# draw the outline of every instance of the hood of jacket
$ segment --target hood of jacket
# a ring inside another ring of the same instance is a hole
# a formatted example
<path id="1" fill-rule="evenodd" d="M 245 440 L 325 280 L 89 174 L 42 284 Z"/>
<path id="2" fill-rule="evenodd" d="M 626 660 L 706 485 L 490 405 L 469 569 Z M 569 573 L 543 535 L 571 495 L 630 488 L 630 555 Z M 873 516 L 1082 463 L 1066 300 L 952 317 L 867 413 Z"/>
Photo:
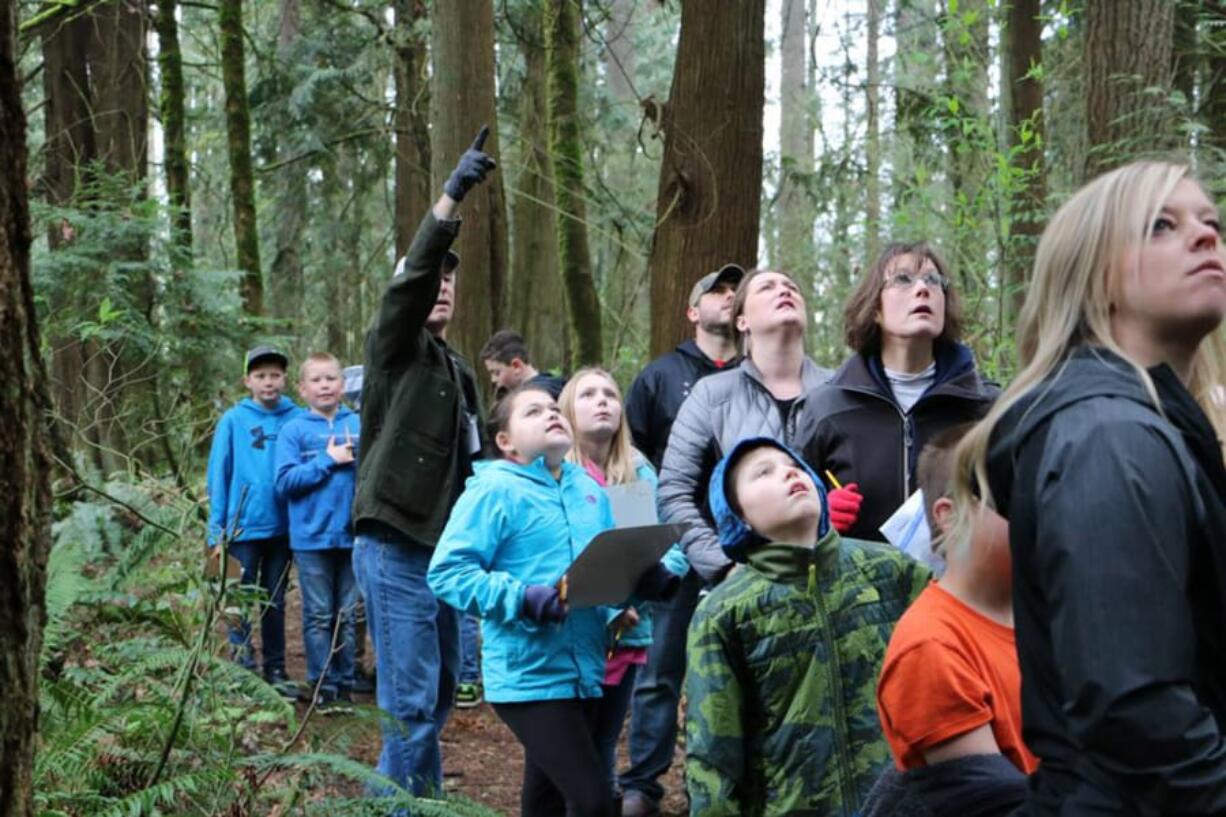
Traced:
<path id="1" fill-rule="evenodd" d="M 936 366 L 935 381 L 925 394 L 940 391 L 944 394 L 975 400 L 984 398 L 984 384 L 977 371 L 972 349 L 960 343 L 944 341 L 936 344 L 934 351 L 934 359 Z M 830 379 L 830 385 L 864 391 L 869 390 L 893 402 L 893 395 L 880 355 L 853 354 Z"/>
<path id="2" fill-rule="evenodd" d="M 1011 493 L 1015 456 L 1026 440 L 1058 413 L 1077 403 L 1099 397 L 1122 398 L 1142 405 L 1149 411 L 1157 413 L 1153 400 L 1145 389 L 1132 365 L 1112 352 L 1101 347 L 1082 347 L 1072 353 L 1056 371 L 1017 402 L 1001 417 L 993 431 L 988 454 L 988 468 L 993 496 L 1003 515 L 1008 515 L 1007 501 Z M 1159 382 L 1175 376 L 1164 364 L 1149 371 Z"/>

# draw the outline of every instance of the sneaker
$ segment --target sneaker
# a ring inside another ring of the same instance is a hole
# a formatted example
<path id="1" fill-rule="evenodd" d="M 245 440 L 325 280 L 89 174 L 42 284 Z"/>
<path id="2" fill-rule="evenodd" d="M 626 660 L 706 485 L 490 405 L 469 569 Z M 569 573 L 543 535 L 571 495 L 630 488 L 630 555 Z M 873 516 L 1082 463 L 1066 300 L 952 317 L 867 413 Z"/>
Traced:
<path id="1" fill-rule="evenodd" d="M 266 671 L 264 675 L 266 682 L 273 686 L 281 696 L 291 700 L 300 700 L 302 693 L 298 684 L 289 678 L 287 674 L 283 669 Z"/>
<path id="2" fill-rule="evenodd" d="M 317 709 L 321 714 L 330 715 L 349 713 L 353 711 L 353 700 L 351 694 L 348 690 L 335 691 L 331 690 L 321 690 L 317 702 Z"/>
<path id="3" fill-rule="evenodd" d="M 461 683 L 457 685 L 456 698 L 456 707 L 460 709 L 468 709 L 477 707 L 482 701 L 482 695 L 479 685 L 475 683 Z"/>

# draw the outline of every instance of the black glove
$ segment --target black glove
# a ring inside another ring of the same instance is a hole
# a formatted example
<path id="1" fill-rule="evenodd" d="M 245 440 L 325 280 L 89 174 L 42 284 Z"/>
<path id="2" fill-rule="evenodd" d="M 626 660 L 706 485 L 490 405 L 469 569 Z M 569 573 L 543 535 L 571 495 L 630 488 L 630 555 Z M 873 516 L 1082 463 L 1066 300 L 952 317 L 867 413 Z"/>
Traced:
<path id="1" fill-rule="evenodd" d="M 457 202 L 461 201 L 472 187 L 484 181 L 486 177 L 496 166 L 496 162 L 488 155 L 481 150 L 489 134 L 489 126 L 485 125 L 480 131 L 469 149 L 465 151 L 443 188 L 444 193 Z"/>
<path id="2" fill-rule="evenodd" d="M 681 578 L 657 562 L 638 581 L 634 590 L 634 595 L 642 600 L 663 602 L 669 600 L 677 594 L 681 584 Z"/>
<path id="3" fill-rule="evenodd" d="M 525 590 L 522 606 L 522 614 L 531 620 L 540 623 L 552 622 L 559 623 L 565 619 L 568 611 L 560 598 L 557 588 L 544 585 L 528 585 Z"/>

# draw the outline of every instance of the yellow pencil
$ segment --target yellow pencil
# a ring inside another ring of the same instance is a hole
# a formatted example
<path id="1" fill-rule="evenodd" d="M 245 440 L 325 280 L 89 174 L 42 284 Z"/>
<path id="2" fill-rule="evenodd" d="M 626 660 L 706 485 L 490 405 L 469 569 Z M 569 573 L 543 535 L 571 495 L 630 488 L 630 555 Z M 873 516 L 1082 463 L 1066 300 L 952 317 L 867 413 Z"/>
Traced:
<path id="1" fill-rule="evenodd" d="M 832 485 L 834 489 L 838 490 L 843 488 L 842 484 L 839 481 L 830 470 L 826 469 L 824 473 L 827 478 Z"/>

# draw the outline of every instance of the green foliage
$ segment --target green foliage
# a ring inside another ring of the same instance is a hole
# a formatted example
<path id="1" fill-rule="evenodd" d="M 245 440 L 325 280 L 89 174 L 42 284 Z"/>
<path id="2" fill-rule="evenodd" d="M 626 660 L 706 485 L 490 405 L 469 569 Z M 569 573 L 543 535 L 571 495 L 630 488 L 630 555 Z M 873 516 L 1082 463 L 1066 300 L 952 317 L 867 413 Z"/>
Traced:
<path id="1" fill-rule="evenodd" d="M 134 817 L 141 815 L 249 815 L 278 813 L 337 816 L 386 814 L 394 803 L 411 808 L 414 814 L 442 817 L 485 817 L 494 813 L 466 801 L 417 800 L 345 753 L 353 739 L 372 734 L 382 717 L 372 708 L 363 708 L 340 724 L 301 722 L 293 706 L 261 678 L 226 658 L 224 629 L 217 617 L 261 601 L 256 593 L 226 589 L 201 576 L 197 521 L 184 511 L 191 501 L 167 491 L 162 484 L 113 481 L 101 489 L 126 505 L 78 501 L 61 508 L 48 573 L 47 602 L 48 620 L 41 689 L 39 743 L 34 774 L 39 815 Z M 390 791 L 389 798 L 360 797 L 362 787 Z"/>

